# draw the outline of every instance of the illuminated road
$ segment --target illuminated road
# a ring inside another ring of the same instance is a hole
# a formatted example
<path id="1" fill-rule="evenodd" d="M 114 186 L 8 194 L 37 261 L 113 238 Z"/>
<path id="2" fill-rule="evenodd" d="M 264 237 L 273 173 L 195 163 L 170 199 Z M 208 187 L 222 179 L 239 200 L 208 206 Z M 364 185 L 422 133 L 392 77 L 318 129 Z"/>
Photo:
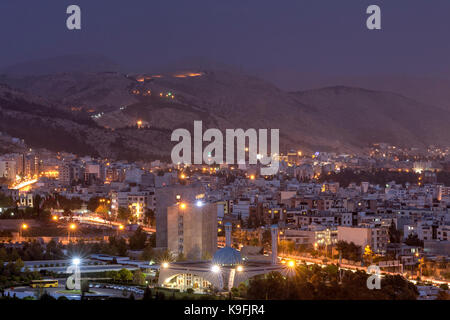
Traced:
<path id="1" fill-rule="evenodd" d="M 85 216 L 76 216 L 72 218 L 79 221 L 79 223 L 102 226 L 112 228 L 118 228 L 122 223 L 111 221 L 106 220 L 99 217 Z M 144 231 L 149 232 L 156 232 L 156 229 L 147 227 L 141 226 Z"/>
<path id="2" fill-rule="evenodd" d="M 12 187 L 12 189 L 19 190 L 26 188 L 30 186 L 38 181 L 38 179 L 31 179 L 33 180 L 29 180 L 21 182 L 18 184 Z"/>
<path id="3" fill-rule="evenodd" d="M 323 267 L 327 265 L 334 264 L 337 262 L 328 260 L 327 258 L 328 262 L 324 263 L 322 259 L 318 259 L 309 257 L 300 256 L 284 255 L 280 255 L 279 258 L 289 260 L 294 260 L 298 263 L 301 263 L 303 261 L 308 265 L 315 264 L 319 265 Z M 339 267 L 340 269 L 347 270 L 354 272 L 358 270 L 363 271 L 367 273 L 367 267 L 353 265 L 347 264 L 343 264 L 341 263 Z M 432 283 L 436 285 L 446 284 L 450 286 L 450 281 L 441 280 L 437 280 L 433 278 L 426 277 L 422 277 L 422 281 L 427 281 Z M 394 272 L 390 272 L 381 270 L 381 275 L 399 275 L 405 277 L 406 273 Z M 413 279 L 406 279 L 410 282 L 417 284 L 417 281 Z"/>

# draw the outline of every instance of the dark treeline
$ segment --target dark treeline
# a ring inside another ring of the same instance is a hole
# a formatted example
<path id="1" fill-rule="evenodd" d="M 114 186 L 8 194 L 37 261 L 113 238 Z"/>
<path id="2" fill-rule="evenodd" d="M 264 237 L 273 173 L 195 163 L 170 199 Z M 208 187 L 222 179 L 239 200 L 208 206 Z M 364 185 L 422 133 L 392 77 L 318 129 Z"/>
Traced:
<path id="1" fill-rule="evenodd" d="M 241 286 L 233 290 L 234 294 L 250 299 L 256 299 L 283 300 L 287 299 L 294 300 L 376 300 L 415 300 L 418 295 L 417 287 L 400 276 L 385 276 L 381 281 L 381 289 L 377 290 L 370 290 L 367 286 L 367 280 L 369 275 L 364 272 L 360 271 L 354 273 L 350 271 L 340 270 L 334 265 L 329 265 L 324 268 L 317 265 L 301 265 L 292 271 L 292 276 L 284 277 L 279 273 L 274 272 L 267 275 L 254 278 L 250 280 L 248 286 Z"/>
<path id="2" fill-rule="evenodd" d="M 381 170 L 361 171 L 355 171 L 351 169 L 345 169 L 338 173 L 333 173 L 319 176 L 319 182 L 339 182 L 341 187 L 346 187 L 352 182 L 359 185 L 362 182 L 368 182 L 372 184 L 377 184 L 382 186 L 392 181 L 394 181 L 399 184 L 405 185 L 406 183 L 415 184 L 419 181 L 420 174 L 412 172 L 402 172 Z M 445 183 L 446 185 L 450 185 L 450 173 L 442 172 L 437 174 L 438 182 Z"/>

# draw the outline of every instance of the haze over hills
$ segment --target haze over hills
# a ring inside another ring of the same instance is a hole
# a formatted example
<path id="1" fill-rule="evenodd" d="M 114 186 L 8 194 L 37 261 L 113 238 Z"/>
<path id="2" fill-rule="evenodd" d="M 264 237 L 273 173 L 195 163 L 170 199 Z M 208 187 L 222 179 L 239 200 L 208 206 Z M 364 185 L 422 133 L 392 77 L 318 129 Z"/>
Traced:
<path id="1" fill-rule="evenodd" d="M 450 145 L 450 131 L 446 129 L 450 116 L 447 111 L 392 92 L 370 90 L 353 87 L 336 86 L 312 90 L 292 92 L 283 91 L 269 82 L 236 70 L 227 70 L 223 67 L 215 68 L 210 65 L 211 69 L 178 68 L 169 72 L 126 74 L 114 71 L 104 72 L 70 72 L 41 75 L 0 75 L 0 83 L 6 83 L 10 88 L 2 86 L 0 92 L 0 113 L 2 124 L 0 131 L 28 140 L 33 145 L 53 144 L 54 149 L 76 152 L 93 153 L 100 155 L 135 159 L 169 155 L 174 143 L 170 142 L 170 133 L 177 128 L 191 128 L 195 120 L 202 120 L 204 131 L 208 128 L 280 128 L 281 151 L 290 148 L 300 148 L 311 151 L 322 150 L 333 150 L 341 152 L 360 150 L 374 142 L 387 142 L 403 146 L 424 146 L 432 144 Z M 27 135 L 12 124 L 20 119 L 20 123 L 31 122 Z M 136 129 L 137 120 L 141 120 L 145 129 Z M 60 142 L 54 144 L 52 135 Z"/>
<path id="2" fill-rule="evenodd" d="M 450 73 L 433 76 L 422 76 L 403 74 L 392 74 L 341 76 L 334 76 L 306 73 L 298 73 L 297 71 L 281 70 L 268 70 L 264 72 L 255 72 L 263 78 L 271 79 L 272 82 L 282 88 L 289 91 L 309 90 L 332 86 L 338 86 L 357 87 L 372 90 L 394 92 L 418 101 L 426 105 L 433 105 L 450 111 Z"/>
<path id="3" fill-rule="evenodd" d="M 0 74 L 27 76 L 54 74 L 56 73 L 85 72 L 121 71 L 122 67 L 110 59 L 102 55 L 94 54 L 74 54 L 70 55 L 66 55 L 41 59 L 27 61 L 9 66 L 0 69 Z"/>

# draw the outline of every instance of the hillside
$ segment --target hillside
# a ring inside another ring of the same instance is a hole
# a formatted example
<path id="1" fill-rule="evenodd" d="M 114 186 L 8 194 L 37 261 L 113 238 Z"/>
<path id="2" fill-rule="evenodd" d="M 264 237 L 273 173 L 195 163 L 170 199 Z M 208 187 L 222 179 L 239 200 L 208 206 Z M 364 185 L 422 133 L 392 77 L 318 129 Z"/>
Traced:
<path id="1" fill-rule="evenodd" d="M 167 154 L 168 150 L 157 147 L 167 139 L 169 133 L 151 129 L 141 130 L 134 128 L 129 128 L 115 131 L 100 127 L 89 117 L 82 114 L 75 114 L 62 110 L 57 109 L 50 104 L 46 104 L 42 99 L 34 97 L 0 84 L 0 132 L 22 139 L 30 146 L 38 148 L 45 148 L 55 151 L 65 151 L 83 155 L 89 155 L 131 160 L 157 158 Z"/>
<path id="2" fill-rule="evenodd" d="M 4 119 L 8 116 L 12 119 L 34 117 L 30 123 L 37 122 L 36 126 L 25 132 L 11 123 L 2 125 L 9 134 L 43 144 L 55 144 L 53 148 L 60 148 L 72 139 L 71 148 L 93 152 L 103 155 L 121 155 L 125 158 L 145 158 L 150 155 L 169 155 L 171 149 L 170 132 L 177 128 L 191 128 L 195 120 L 203 120 L 204 130 L 208 128 L 276 128 L 280 129 L 281 149 L 296 148 L 312 151 L 319 150 L 352 151 L 359 150 L 375 142 L 386 142 L 406 146 L 423 146 L 431 144 L 450 145 L 450 133 L 446 128 L 450 116 L 442 109 L 424 104 L 395 93 L 340 86 L 297 92 L 285 92 L 267 81 L 235 71 L 179 69 L 181 70 L 164 73 L 131 74 L 127 75 L 116 72 L 84 73 L 65 73 L 36 76 L 0 76 L 0 81 L 18 89 L 8 93 L 4 86 L 2 95 L 10 98 L 0 101 Z M 37 140 L 49 127 L 57 132 L 46 133 L 42 141 Z M 139 130 L 135 127 L 139 119 L 146 128 Z M 59 137 L 54 141 L 48 137 L 54 134 Z M 39 131 L 40 126 L 48 128 Z"/>
<path id="3" fill-rule="evenodd" d="M 352 144 L 361 146 L 378 141 L 390 142 L 397 145 L 410 146 L 421 146 L 433 144 L 439 144 L 448 145 L 450 141 L 450 133 L 446 128 L 446 124 L 450 119 L 449 113 L 442 109 L 423 104 L 395 93 L 376 91 L 364 89 L 338 86 L 294 93 L 293 94 L 300 103 L 310 106 L 311 116 L 317 121 L 327 126 L 331 135 L 336 136 Z"/>

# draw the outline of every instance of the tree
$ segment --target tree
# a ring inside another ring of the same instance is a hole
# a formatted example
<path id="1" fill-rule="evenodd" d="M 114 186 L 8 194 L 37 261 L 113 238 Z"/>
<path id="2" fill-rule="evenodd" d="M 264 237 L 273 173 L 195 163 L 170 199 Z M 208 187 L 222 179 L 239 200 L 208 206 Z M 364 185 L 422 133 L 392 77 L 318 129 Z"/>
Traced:
<path id="1" fill-rule="evenodd" d="M 158 263 L 169 262 L 173 262 L 175 260 L 173 256 L 170 252 L 169 250 L 165 250 L 159 254 L 158 255 L 156 259 Z"/>
<path id="2" fill-rule="evenodd" d="M 393 220 L 391 220 L 391 223 L 388 231 L 389 237 L 391 243 L 400 243 L 401 239 L 401 232 L 398 230 L 397 229 L 395 224 Z"/>
<path id="3" fill-rule="evenodd" d="M 14 206 L 14 202 L 12 198 L 10 197 L 8 197 L 2 193 L 0 193 L 0 207 L 10 207 Z"/>
<path id="4" fill-rule="evenodd" d="M 372 262 L 373 252 L 369 245 L 365 245 L 367 246 L 364 249 L 364 256 L 367 260 L 368 261 L 371 263 Z"/>
<path id="5" fill-rule="evenodd" d="M 131 220 L 132 216 L 132 212 L 131 212 L 130 208 L 126 207 L 119 207 L 118 212 L 117 218 L 124 221 L 128 221 Z"/>
<path id="6" fill-rule="evenodd" d="M 140 259 L 143 260 L 152 260 L 156 257 L 156 253 L 154 251 L 153 247 L 149 245 L 147 245 L 144 249 L 142 253 L 141 254 Z"/>
<path id="7" fill-rule="evenodd" d="M 152 291 L 150 287 L 148 286 L 147 286 L 144 292 L 144 294 L 142 300 L 152 300 Z"/>
<path id="8" fill-rule="evenodd" d="M 349 243 L 344 241 L 338 241 L 336 247 L 337 251 L 339 252 L 342 257 L 342 258 L 355 261 L 359 261 L 361 256 L 361 247 L 356 245 L 352 242 Z"/>
<path id="9" fill-rule="evenodd" d="M 119 270 L 118 275 L 121 281 L 123 281 L 128 282 L 133 280 L 133 273 L 127 269 L 123 268 L 124 269 Z"/>
<path id="10" fill-rule="evenodd" d="M 406 240 L 405 239 L 405 244 L 409 245 L 410 246 L 418 246 L 423 247 L 424 245 L 423 241 L 419 239 L 417 234 L 409 234 Z"/>
<path id="11" fill-rule="evenodd" d="M 144 248 L 147 240 L 147 234 L 143 231 L 141 227 L 140 227 L 136 229 L 136 230 L 131 237 L 130 236 L 129 243 L 130 249 L 135 250 L 140 250 Z"/>
<path id="12" fill-rule="evenodd" d="M 146 209 L 144 213 L 144 220 L 147 225 L 154 226 L 155 224 L 156 219 L 155 216 L 155 212 L 151 209 Z"/>
<path id="13" fill-rule="evenodd" d="M 110 212 L 108 207 L 104 204 L 100 204 L 95 210 L 96 215 L 97 214 L 104 219 L 106 219 L 110 216 L 109 215 L 108 213 Z"/>
<path id="14" fill-rule="evenodd" d="M 143 285 L 145 284 L 145 274 L 140 270 L 135 270 L 133 274 L 133 282 L 134 284 Z"/>

